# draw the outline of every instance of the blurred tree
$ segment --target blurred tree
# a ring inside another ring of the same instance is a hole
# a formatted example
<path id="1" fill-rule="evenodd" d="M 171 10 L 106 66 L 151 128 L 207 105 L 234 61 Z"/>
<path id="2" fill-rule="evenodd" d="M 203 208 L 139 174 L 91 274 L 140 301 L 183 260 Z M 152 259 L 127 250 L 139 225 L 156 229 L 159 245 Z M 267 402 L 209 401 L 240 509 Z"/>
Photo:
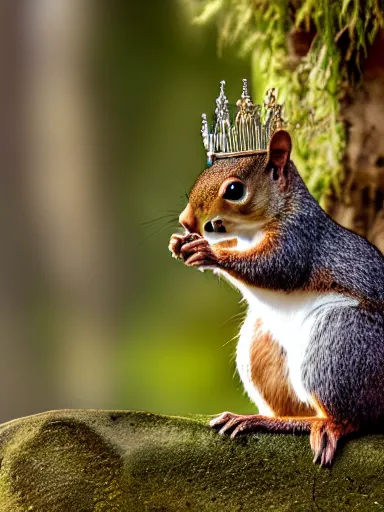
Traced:
<path id="1" fill-rule="evenodd" d="M 295 141 L 295 156 L 305 179 L 311 190 L 335 220 L 365 236 L 384 251 L 384 97 L 382 93 L 384 84 L 384 38 L 383 5 L 377 0 L 280 0 L 273 2 L 266 0 L 189 0 L 194 10 L 196 23 L 204 24 L 215 18 L 219 29 L 219 51 L 229 44 L 236 44 L 252 59 L 254 75 L 262 75 L 268 85 L 276 85 L 280 88 Z"/>
<path id="2" fill-rule="evenodd" d="M 33 335 L 30 330 L 31 306 L 36 267 L 30 245 L 31 233 L 27 222 L 28 214 L 24 200 L 26 170 L 25 134 L 23 130 L 23 109 L 25 105 L 26 61 L 24 36 L 21 24 L 23 8 L 19 2 L 7 2 L 0 5 L 0 106 L 1 112 L 0 135 L 0 234 L 1 240 L 0 263 L 0 389 L 0 421 L 20 415 L 35 412 L 41 404 L 48 400 L 50 391 L 36 375 L 42 375 L 38 352 L 33 345 Z"/>
<path id="3" fill-rule="evenodd" d="M 113 255 L 113 230 L 107 212 L 99 162 L 97 114 L 90 85 L 90 66 L 97 26 L 97 10 L 92 0 L 54 0 L 36 0 L 26 9 L 25 16 L 29 45 L 27 112 L 29 172 L 25 181 L 29 211 L 29 222 L 33 229 L 35 250 L 46 287 L 44 298 L 44 322 L 52 327 L 50 334 L 55 341 L 51 346 L 51 370 L 58 378 L 48 380 L 54 382 L 55 407 L 110 407 L 114 396 L 114 353 L 111 349 L 111 342 L 116 338 L 114 308 L 116 304 L 116 267 Z"/>

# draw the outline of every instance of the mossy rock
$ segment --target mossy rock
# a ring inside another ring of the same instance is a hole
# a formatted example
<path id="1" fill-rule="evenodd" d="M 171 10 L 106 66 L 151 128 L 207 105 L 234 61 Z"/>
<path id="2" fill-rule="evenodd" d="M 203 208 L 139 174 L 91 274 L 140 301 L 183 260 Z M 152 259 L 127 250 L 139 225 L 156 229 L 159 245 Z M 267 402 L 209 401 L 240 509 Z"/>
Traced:
<path id="1" fill-rule="evenodd" d="M 207 417 L 177 418 L 137 412 L 78 410 L 72 411 L 54 411 L 12 421 L 1 426 L 0 512 L 63 512 L 114 511 L 139 512 L 218 511 L 222 512 L 289 511 L 371 511 L 384 510 L 384 436 L 376 435 L 350 439 L 339 450 L 334 466 L 330 469 L 323 469 L 313 465 L 308 436 L 257 434 L 233 440 L 221 436 L 207 427 Z"/>

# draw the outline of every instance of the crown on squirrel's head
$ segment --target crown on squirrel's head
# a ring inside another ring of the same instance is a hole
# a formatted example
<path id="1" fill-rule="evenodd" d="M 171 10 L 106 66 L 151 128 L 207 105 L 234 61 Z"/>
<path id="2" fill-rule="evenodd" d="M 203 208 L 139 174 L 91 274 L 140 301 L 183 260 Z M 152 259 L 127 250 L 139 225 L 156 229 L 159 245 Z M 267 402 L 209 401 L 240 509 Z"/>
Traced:
<path id="1" fill-rule="evenodd" d="M 253 154 L 267 151 L 269 142 L 274 132 L 282 128 L 284 122 L 282 116 L 282 105 L 277 103 L 277 92 L 275 88 L 268 89 L 262 105 L 254 105 L 248 90 L 248 80 L 243 78 L 243 85 L 241 97 L 233 107 L 229 105 L 224 91 L 225 81 L 220 82 L 220 93 L 216 101 L 215 120 L 210 132 L 206 114 L 202 114 L 202 134 L 204 146 L 207 152 L 207 162 L 210 166 L 215 158 L 226 158 L 236 156 Z M 236 110 L 232 117 L 230 111 Z"/>

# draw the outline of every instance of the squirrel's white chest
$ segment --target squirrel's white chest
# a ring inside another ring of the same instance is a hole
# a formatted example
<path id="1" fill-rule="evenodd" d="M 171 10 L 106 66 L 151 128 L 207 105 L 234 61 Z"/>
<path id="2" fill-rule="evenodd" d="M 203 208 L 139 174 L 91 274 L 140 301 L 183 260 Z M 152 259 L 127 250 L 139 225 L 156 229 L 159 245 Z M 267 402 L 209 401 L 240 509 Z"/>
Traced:
<path id="1" fill-rule="evenodd" d="M 270 333 L 275 341 L 283 347 L 286 353 L 287 375 L 298 398 L 303 402 L 310 403 L 310 398 L 303 385 L 301 374 L 301 368 L 305 352 L 311 337 L 311 332 L 318 317 L 313 311 L 322 309 L 322 303 L 328 302 L 331 298 L 312 293 L 298 292 L 287 294 L 270 290 L 247 288 L 241 290 L 249 305 L 249 312 L 241 330 L 237 354 L 237 361 L 239 372 L 242 366 L 250 364 L 249 355 L 255 332 L 256 326 L 259 322 L 261 331 Z M 247 387 L 251 384 L 247 383 Z"/>
<path id="2" fill-rule="evenodd" d="M 321 320 L 327 312 L 337 306 L 353 305 L 357 302 L 340 294 L 332 293 L 324 294 L 300 291 L 286 293 L 247 286 L 230 276 L 224 275 L 228 280 L 239 289 L 249 306 L 248 315 L 241 329 L 237 351 L 237 365 L 239 373 L 248 394 L 258 406 L 261 413 L 268 414 L 268 407 L 258 397 L 250 376 L 250 354 L 251 346 L 256 334 L 255 330 L 259 324 L 262 330 L 271 334 L 274 340 L 282 346 L 286 353 L 287 375 L 298 398 L 303 402 L 310 404 L 311 400 L 302 382 L 302 365 L 306 350 L 311 338 L 311 334 Z"/>

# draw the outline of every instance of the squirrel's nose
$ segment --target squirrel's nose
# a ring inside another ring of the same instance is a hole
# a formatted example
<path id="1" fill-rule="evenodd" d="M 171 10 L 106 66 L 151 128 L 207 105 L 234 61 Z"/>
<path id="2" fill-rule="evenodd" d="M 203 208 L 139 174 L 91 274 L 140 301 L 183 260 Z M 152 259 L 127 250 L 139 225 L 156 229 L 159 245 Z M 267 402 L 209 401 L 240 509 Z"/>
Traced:
<path id="1" fill-rule="evenodd" d="M 179 222 L 185 229 L 191 233 L 199 233 L 198 225 L 197 220 L 193 213 L 191 206 L 188 204 L 187 206 L 182 212 L 179 217 Z"/>

